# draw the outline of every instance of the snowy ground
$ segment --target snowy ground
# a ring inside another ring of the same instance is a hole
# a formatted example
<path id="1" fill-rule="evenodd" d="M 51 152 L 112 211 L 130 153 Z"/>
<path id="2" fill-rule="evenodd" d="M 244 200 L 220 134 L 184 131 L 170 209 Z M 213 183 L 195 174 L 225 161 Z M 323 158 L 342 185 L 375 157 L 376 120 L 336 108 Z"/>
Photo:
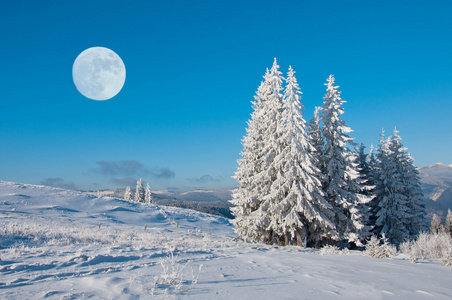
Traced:
<path id="1" fill-rule="evenodd" d="M 235 240 L 232 227 L 226 219 L 189 210 L 132 203 L 107 197 L 97 197 L 72 191 L 0 181 L 0 299 L 150 299 L 152 294 L 157 297 L 200 299 L 301 299 L 336 299 L 341 298 L 360 299 L 450 299 L 452 295 L 452 269 L 434 260 L 421 260 L 415 265 L 402 255 L 389 259 L 370 258 L 359 253 L 322 255 L 319 251 L 294 247 L 274 247 L 248 244 Z"/>

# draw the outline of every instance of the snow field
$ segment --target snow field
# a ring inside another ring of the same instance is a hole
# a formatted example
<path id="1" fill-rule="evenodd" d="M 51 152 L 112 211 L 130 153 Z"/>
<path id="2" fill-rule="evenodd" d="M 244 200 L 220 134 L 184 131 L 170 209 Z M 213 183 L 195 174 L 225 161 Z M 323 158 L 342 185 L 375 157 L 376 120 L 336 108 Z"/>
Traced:
<path id="1" fill-rule="evenodd" d="M 265 299 L 335 299 L 339 298 L 398 299 L 449 299 L 452 295 L 452 268 L 444 267 L 439 260 L 421 259 L 415 264 L 410 264 L 408 255 L 401 255 L 388 259 L 378 259 L 365 256 L 361 251 L 323 251 L 293 247 L 276 247 L 259 244 L 251 244 L 236 240 L 229 220 L 189 210 L 128 202 L 108 197 L 96 197 L 76 192 L 37 186 L 0 182 L 0 299 L 148 299 L 152 297 L 175 299 L 250 299 L 258 297 Z"/>

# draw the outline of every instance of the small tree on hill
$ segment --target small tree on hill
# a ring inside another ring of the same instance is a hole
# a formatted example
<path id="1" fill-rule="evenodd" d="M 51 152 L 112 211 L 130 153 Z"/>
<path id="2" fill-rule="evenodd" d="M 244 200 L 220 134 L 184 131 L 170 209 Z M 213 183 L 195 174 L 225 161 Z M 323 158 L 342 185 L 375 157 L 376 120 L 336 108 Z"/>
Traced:
<path id="1" fill-rule="evenodd" d="M 438 215 L 436 214 L 434 214 L 431 221 L 430 226 L 430 233 L 433 234 L 437 234 L 441 232 L 442 231 L 442 227 L 440 219 Z"/>
<path id="2" fill-rule="evenodd" d="M 149 184 L 149 182 L 146 187 L 145 194 L 145 203 L 149 203 L 148 204 L 152 203 L 152 199 L 151 190 Z"/>
<path id="3" fill-rule="evenodd" d="M 449 234 L 452 238 L 452 213 L 450 209 L 448 209 L 448 212 L 446 217 L 445 228 L 445 232 Z"/>
<path id="4" fill-rule="evenodd" d="M 133 199 L 132 191 L 131 190 L 130 186 L 127 186 L 124 194 L 124 199 L 130 201 Z"/>
<path id="5" fill-rule="evenodd" d="M 134 199 L 135 202 L 144 202 L 145 198 L 145 194 L 143 186 L 143 182 L 141 178 L 137 181 L 135 196 Z"/>

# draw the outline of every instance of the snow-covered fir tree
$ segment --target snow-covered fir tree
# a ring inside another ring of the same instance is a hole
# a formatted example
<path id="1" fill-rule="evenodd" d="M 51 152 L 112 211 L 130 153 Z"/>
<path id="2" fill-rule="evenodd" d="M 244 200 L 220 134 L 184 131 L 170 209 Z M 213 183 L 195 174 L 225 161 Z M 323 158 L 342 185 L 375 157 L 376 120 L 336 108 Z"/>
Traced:
<path id="1" fill-rule="evenodd" d="M 270 83 L 270 71 L 267 69 L 265 74 L 252 103 L 253 112 L 251 115 L 251 119 L 247 122 L 248 126 L 246 130 L 246 134 L 242 140 L 243 150 L 241 153 L 242 158 L 238 160 L 238 167 L 234 177 L 240 186 L 232 192 L 232 200 L 230 201 L 234 206 L 231 211 L 235 218 L 232 222 L 235 226 L 235 231 L 240 237 L 254 241 L 262 241 L 265 231 L 263 228 L 256 229 L 254 219 L 254 215 L 260 206 L 262 199 L 262 195 L 267 194 L 270 187 L 259 181 L 258 177 L 266 168 L 266 162 L 264 158 L 264 149 L 266 142 L 264 138 L 265 124 L 266 115 L 265 108 L 265 104 L 273 92 Z"/>
<path id="2" fill-rule="evenodd" d="M 402 158 L 403 173 L 405 178 L 404 182 L 406 186 L 407 195 L 408 199 L 408 207 L 410 212 L 410 216 L 408 222 L 408 229 L 410 234 L 410 238 L 414 238 L 422 231 L 426 229 L 425 222 L 425 207 L 424 203 L 422 199 L 423 195 L 418 171 L 414 164 L 414 160 L 408 152 L 404 151 L 404 155 Z"/>
<path id="3" fill-rule="evenodd" d="M 242 238 L 257 242 L 285 244 L 306 239 L 312 245 L 319 245 L 334 241 L 347 240 L 358 244 L 369 235 L 370 227 L 377 235 L 385 235 L 393 243 L 399 243 L 409 237 L 414 237 L 423 227 L 424 210 L 418 172 L 411 157 L 402 146 L 397 131 L 386 141 L 383 134 L 376 156 L 372 147 L 369 155 L 365 154 L 363 144 L 355 151 L 350 150 L 355 144 L 348 134 L 352 131 L 341 117 L 344 112 L 342 106 L 344 102 L 341 98 L 333 76 L 328 77 L 323 107 L 316 108 L 313 118 L 308 126 L 303 118 L 303 107 L 300 101 L 301 95 L 293 70 L 289 68 L 286 88 L 283 95 L 282 78 L 276 58 L 272 68 L 266 72 L 252 104 L 254 110 L 242 141 L 243 149 L 235 177 L 240 186 L 233 191 L 232 199 L 235 230 Z"/>
<path id="4" fill-rule="evenodd" d="M 391 243 L 399 244 L 410 236 L 407 227 L 407 222 L 409 215 L 407 204 L 407 198 L 405 194 L 402 175 L 401 173 L 400 158 L 402 149 L 394 149 L 398 144 L 394 145 L 389 139 L 385 140 L 384 130 L 381 135 L 381 139 L 378 148 L 377 158 L 378 162 L 377 167 L 377 174 L 378 178 L 375 191 L 376 195 L 375 202 L 377 207 L 373 212 L 376 218 L 373 232 L 378 235 L 384 235 L 389 239 Z"/>
<path id="5" fill-rule="evenodd" d="M 263 146 L 260 150 L 261 166 L 260 172 L 254 174 L 252 180 L 259 184 L 260 188 L 258 197 L 262 200 L 257 210 L 253 211 L 250 215 L 252 222 L 250 229 L 252 233 L 258 233 L 258 240 L 273 244 L 278 237 L 274 230 L 270 224 L 272 216 L 271 211 L 279 199 L 271 189 L 272 185 L 276 179 L 277 171 L 277 167 L 275 164 L 275 158 L 280 151 L 282 141 L 279 137 L 282 135 L 283 127 L 281 115 L 283 108 L 282 83 L 283 78 L 276 60 L 275 59 L 268 78 L 268 85 L 270 89 L 265 101 L 262 102 L 263 106 L 261 113 L 265 114 L 261 120 L 262 136 L 260 137 L 264 142 Z"/>
<path id="6" fill-rule="evenodd" d="M 352 131 L 341 117 L 344 112 L 342 106 L 345 101 L 341 99 L 337 86 L 335 86 L 335 78 L 331 74 L 326 83 L 327 89 L 324 99 L 324 104 L 322 108 L 322 132 L 325 142 L 322 159 L 324 160 L 324 166 L 325 170 L 323 186 L 328 202 L 334 207 L 336 227 L 340 235 L 340 239 L 345 239 L 351 242 L 360 243 L 360 239 L 364 238 L 368 233 L 368 229 L 364 224 L 364 216 L 359 206 L 369 201 L 369 197 L 362 194 L 363 188 L 353 153 L 347 146 L 354 146 L 353 139 L 348 134 Z"/>
<path id="7" fill-rule="evenodd" d="M 425 207 L 422 199 L 423 195 L 418 171 L 414 164 L 414 160 L 406 150 L 408 149 L 402 146 L 400 133 L 394 128 L 393 135 L 390 140 L 390 150 L 392 145 L 394 150 L 401 151 L 400 159 L 401 167 L 401 171 L 403 178 L 403 185 L 404 183 L 408 203 L 407 204 L 409 215 L 407 222 L 407 228 L 411 238 L 415 238 L 419 233 L 421 231 L 425 229 Z"/>
<path id="8" fill-rule="evenodd" d="M 302 96 L 293 69 L 289 67 L 283 101 L 283 105 L 277 120 L 277 136 L 275 154 L 271 168 L 275 171 L 274 178 L 271 187 L 270 194 L 263 198 L 269 203 L 270 224 L 269 228 L 278 242 L 286 244 L 297 236 L 297 244 L 302 245 L 302 239 L 313 245 L 323 239 L 337 239 L 337 234 L 333 220 L 334 216 L 331 205 L 324 199 L 319 178 L 320 172 L 316 167 L 315 157 L 311 153 L 313 149 L 307 137 L 306 128 L 306 123 L 302 115 L 303 106 L 300 101 Z"/>
<path id="9" fill-rule="evenodd" d="M 143 186 L 143 182 L 141 178 L 137 181 L 137 182 L 135 194 L 134 201 L 137 202 L 144 202 L 145 198 L 145 192 Z"/>
<path id="10" fill-rule="evenodd" d="M 321 188 L 320 173 L 317 167 L 317 160 L 313 154 L 315 150 L 307 136 L 306 123 L 302 116 L 301 94 L 293 70 L 289 68 L 286 90 L 282 96 L 282 77 L 275 58 L 273 66 L 266 74 L 253 103 L 254 112 L 248 124 L 247 133 L 243 140 L 243 151 L 235 177 L 240 187 L 233 192 L 232 211 L 236 218 L 234 222 L 236 231 L 242 238 L 270 243 L 286 244 L 296 238 L 300 245 L 305 238 L 312 245 L 322 240 L 337 240 L 339 236 L 335 230 L 334 213 L 331 205 L 324 199 Z"/>
<path id="11" fill-rule="evenodd" d="M 378 161 L 377 166 L 377 173 L 378 179 L 376 183 L 376 195 L 375 202 L 377 206 L 373 212 L 376 218 L 374 232 L 379 235 L 385 235 L 393 244 L 398 244 L 411 237 L 416 236 L 423 227 L 424 209 L 421 200 L 422 194 L 420 190 L 420 184 L 417 171 L 414 166 L 411 158 L 402 144 L 397 130 L 394 130 L 394 134 L 387 140 L 384 139 L 384 134 L 382 134 L 377 156 Z"/>
<path id="12" fill-rule="evenodd" d="M 145 193 L 145 203 L 149 203 L 148 204 L 152 203 L 152 199 L 151 190 L 149 184 L 149 182 L 146 186 Z"/>
<path id="13" fill-rule="evenodd" d="M 131 201 L 133 198 L 132 192 L 130 186 L 127 186 L 125 190 L 124 197 L 125 200 Z"/>

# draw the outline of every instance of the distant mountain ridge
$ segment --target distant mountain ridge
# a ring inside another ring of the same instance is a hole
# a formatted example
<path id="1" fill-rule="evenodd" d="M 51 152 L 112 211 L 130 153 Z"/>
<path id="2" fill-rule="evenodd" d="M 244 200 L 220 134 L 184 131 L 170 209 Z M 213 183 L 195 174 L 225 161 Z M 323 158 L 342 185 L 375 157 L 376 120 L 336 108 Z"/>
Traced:
<path id="1" fill-rule="evenodd" d="M 231 190 L 227 189 L 219 189 L 217 190 L 198 190 L 182 192 L 158 191 L 153 191 L 153 196 L 157 204 L 187 208 L 218 215 L 229 218 L 233 218 L 229 210 L 231 204 L 226 201 L 232 199 Z M 447 165 L 443 163 L 437 163 L 432 165 L 424 167 L 418 169 L 420 177 L 422 191 L 424 195 L 423 199 L 426 207 L 427 214 L 427 218 L 431 218 L 434 212 L 444 219 L 448 209 L 452 209 L 452 165 Z M 99 191 L 90 191 L 93 194 L 123 198 L 125 189 L 119 188 L 114 189 Z"/>
<path id="2" fill-rule="evenodd" d="M 419 172 L 422 190 L 424 194 L 424 199 L 427 212 L 430 215 L 436 213 L 444 219 L 448 209 L 452 209 L 452 165 L 447 165 L 443 163 L 437 163 L 426 167 L 418 168 Z"/>

